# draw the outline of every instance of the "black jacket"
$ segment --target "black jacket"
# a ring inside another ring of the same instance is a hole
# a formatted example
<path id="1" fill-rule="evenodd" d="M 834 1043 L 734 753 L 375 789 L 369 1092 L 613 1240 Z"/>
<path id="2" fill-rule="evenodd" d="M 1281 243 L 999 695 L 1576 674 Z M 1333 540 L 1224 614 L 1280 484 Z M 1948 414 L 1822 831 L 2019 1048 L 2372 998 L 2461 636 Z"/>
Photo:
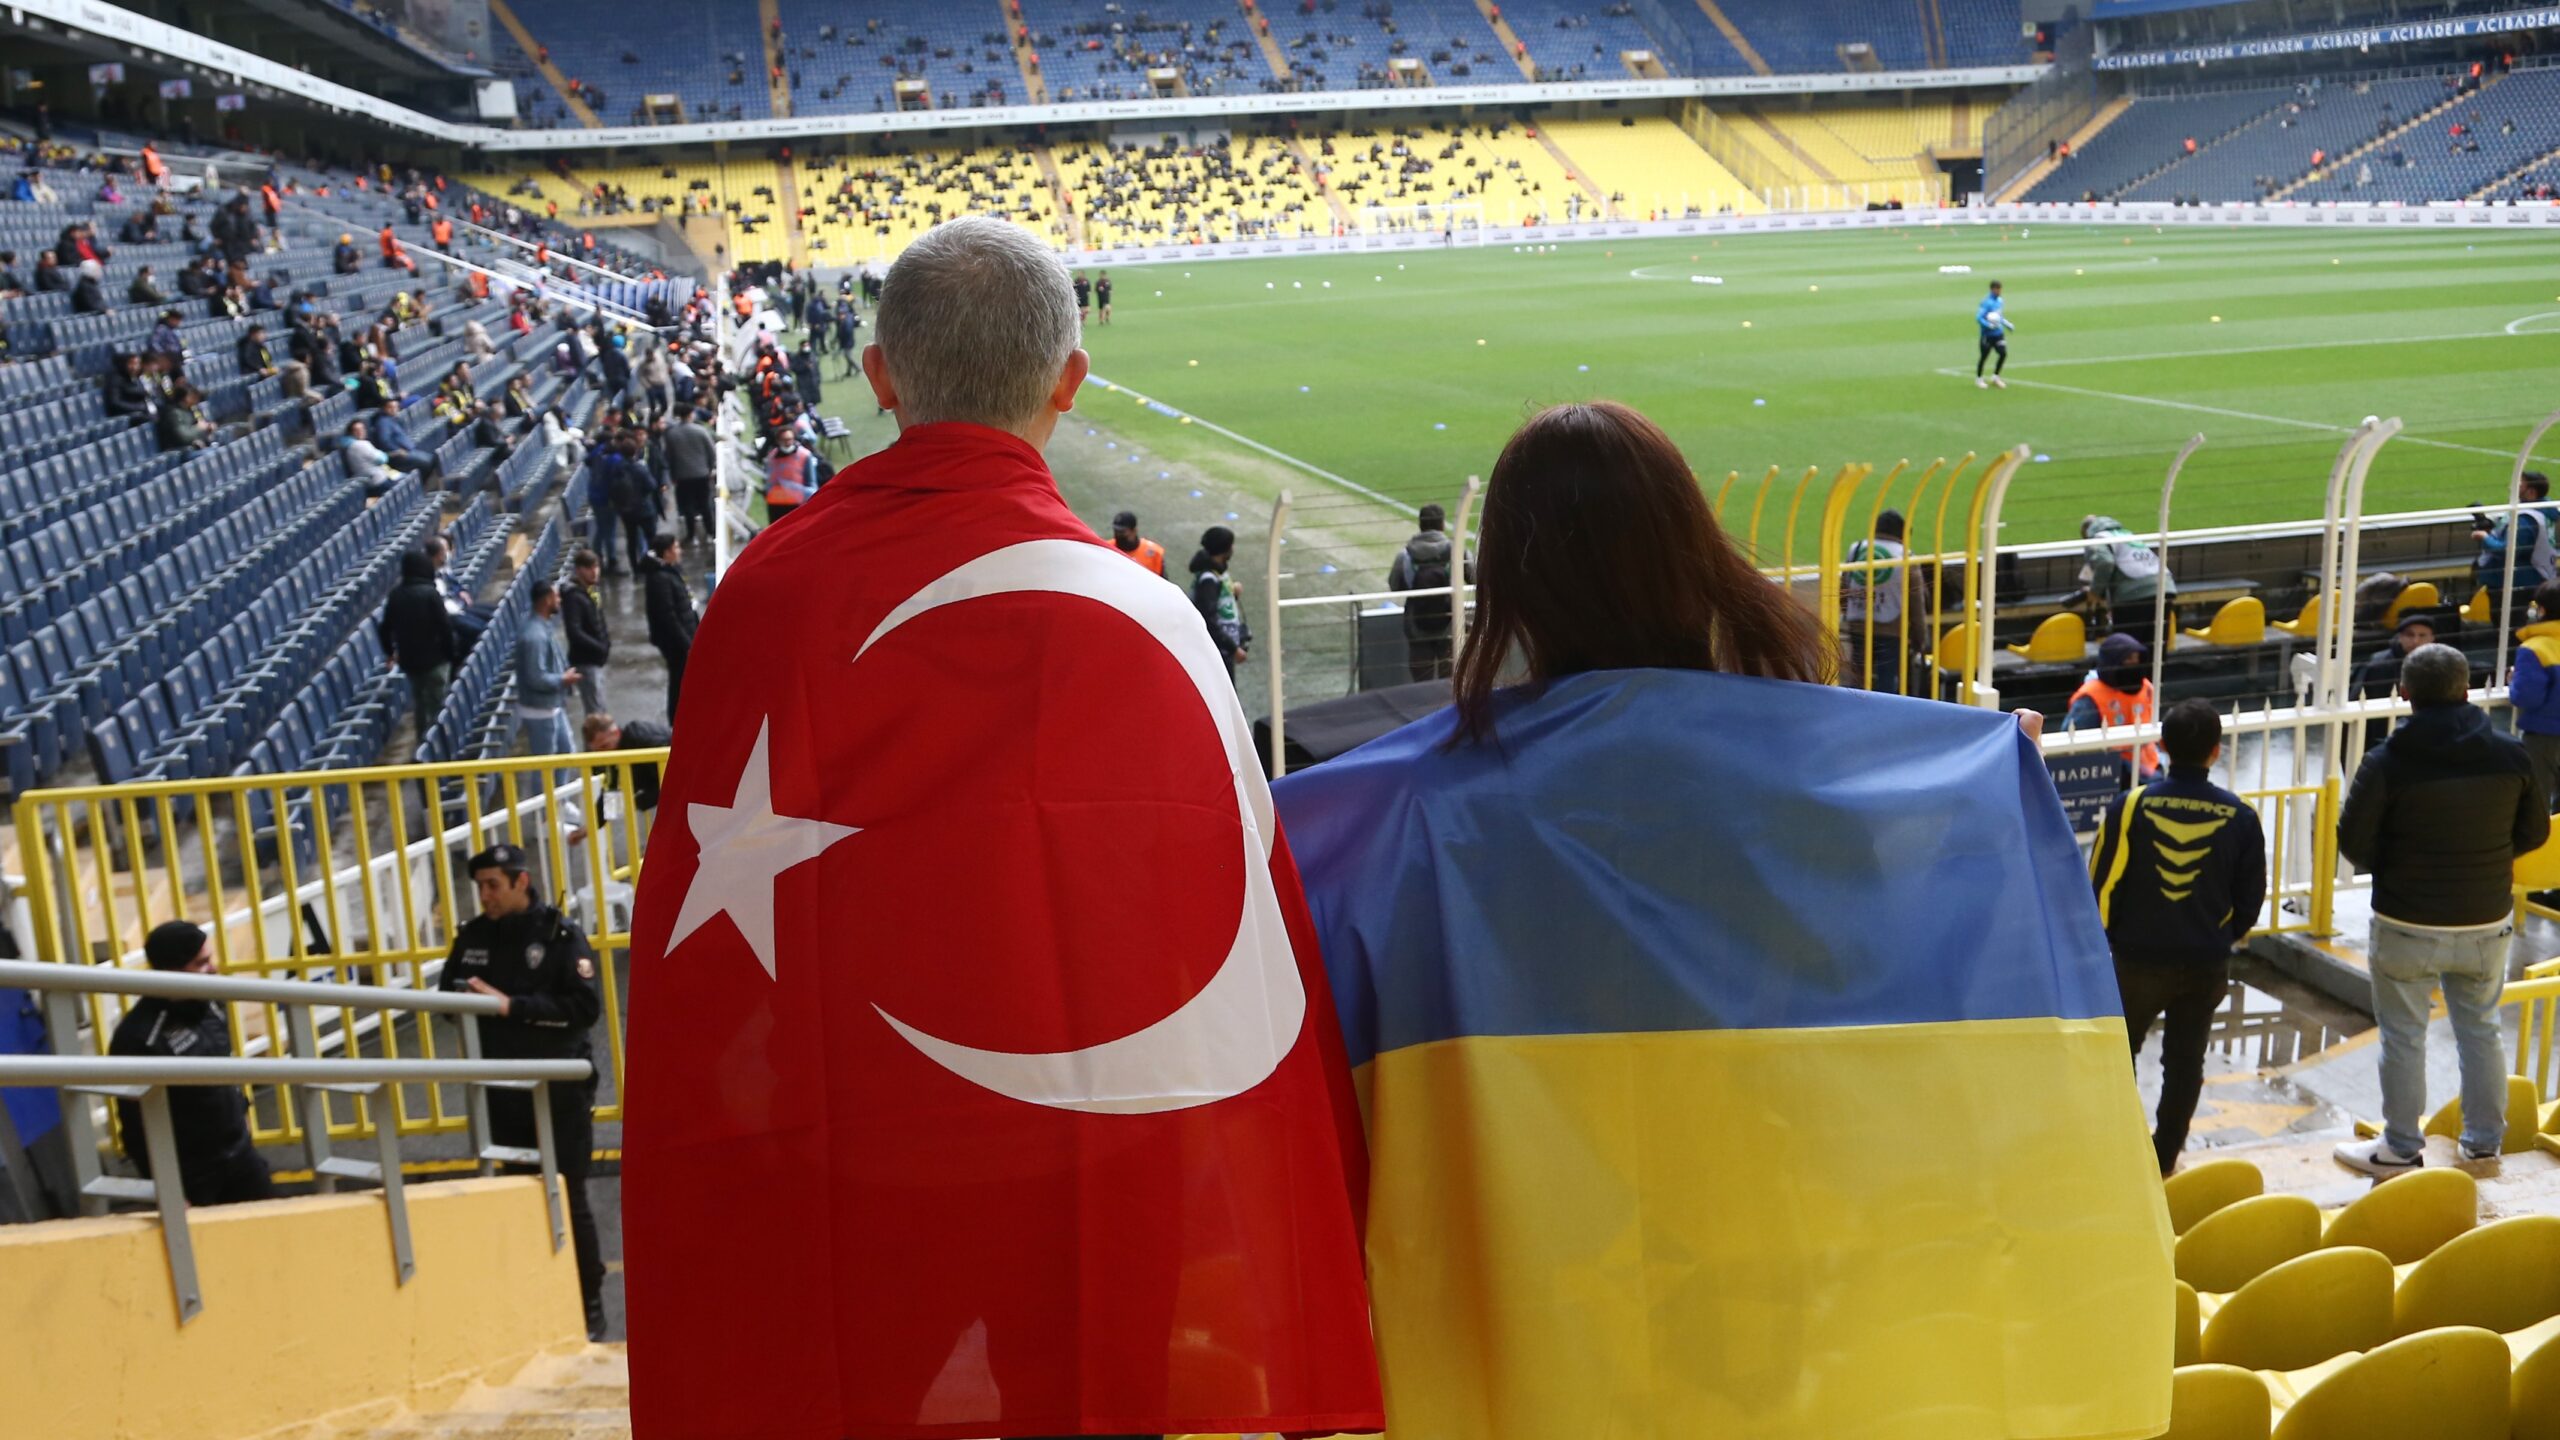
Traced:
<path id="1" fill-rule="evenodd" d="M 100 283 L 92 277 L 83 273 L 73 286 L 71 293 L 71 308 L 74 314 L 103 314 L 109 309 Z"/>
<path id="2" fill-rule="evenodd" d="M 617 750 L 636 750 L 665 748 L 671 745 L 672 736 L 671 727 L 664 722 L 642 719 L 622 722 L 619 727 L 622 735 Z M 658 806 L 660 783 L 659 767 L 653 763 L 632 766 L 633 802 L 639 810 L 653 810 Z"/>
<path id="3" fill-rule="evenodd" d="M 234 200 L 217 212 L 209 227 L 209 235 L 227 261 L 245 261 L 259 244 L 258 225 L 245 203 Z"/>
<path id="4" fill-rule="evenodd" d="M 237 1085 L 181 1085 L 168 1088 L 168 1105 L 182 1180 L 192 1203 L 206 1203 L 231 1165 L 254 1152 L 243 1091 Z M 202 1001 L 147 997 L 135 1001 L 112 1033 L 109 1054 L 126 1057 L 220 1058 L 234 1054 L 229 1026 L 221 1007 Z M 145 1176 L 151 1173 L 139 1102 L 120 1098 L 116 1103 L 128 1153 Z"/>
<path id="5" fill-rule="evenodd" d="M 2240 797 L 2211 783 L 2204 769 L 2172 765 L 2167 775 L 2115 800 L 2101 825 L 2092 857 L 2092 871 L 2102 918 L 2116 959 L 2138 963 L 2218 961 L 2252 929 L 2263 906 L 2266 878 L 2265 841 L 2258 812 Z"/>
<path id="6" fill-rule="evenodd" d="M 453 639 L 450 618 L 431 571 L 423 579 L 404 570 L 403 578 L 387 598 L 380 624 L 384 645 L 401 669 L 414 676 L 453 659 Z"/>
<path id="7" fill-rule="evenodd" d="M 663 652 L 683 652 L 689 650 L 699 620 L 688 583 L 679 568 L 667 566 L 654 556 L 643 556 L 639 566 L 645 585 L 645 608 L 651 644 Z"/>
<path id="8" fill-rule="evenodd" d="M 2512 864 L 2516 855 L 2539 847 L 2549 835 L 2550 819 L 2536 790 L 2522 743 L 2494 732 L 2485 713 L 2467 702 L 2422 706 L 2401 728 L 2367 754 L 2354 777 L 2339 818 L 2339 850 L 2352 864 L 2374 875 L 2374 909 L 2381 916 L 2419 926 L 2484 926 L 2512 915 Z"/>
<path id="9" fill-rule="evenodd" d="M 102 382 L 104 412 L 111 417 L 148 417 L 154 412 L 155 402 L 149 386 L 140 375 L 128 376 L 119 371 L 109 371 Z"/>
<path id="10" fill-rule="evenodd" d="M 561 615 L 566 636 L 567 658 L 574 667 L 601 666 L 610 662 L 611 637 L 597 597 L 586 586 L 572 582 L 562 586 L 559 592 L 562 604 Z"/>
<path id="11" fill-rule="evenodd" d="M 441 991 L 468 991 L 470 979 L 481 979 L 511 998 L 511 1013 L 505 1017 L 482 1016 L 479 1025 L 483 1054 L 492 1059 L 591 1058 L 588 1034 L 602 1013 L 594 956 L 582 934 L 554 906 L 538 903 L 517 914 L 497 919 L 479 915 L 460 926 L 438 981 Z"/>
<path id="12" fill-rule="evenodd" d="M 268 342 L 263 339 L 254 339 L 245 335 L 235 345 L 235 358 L 243 375 L 260 375 L 275 368 Z"/>

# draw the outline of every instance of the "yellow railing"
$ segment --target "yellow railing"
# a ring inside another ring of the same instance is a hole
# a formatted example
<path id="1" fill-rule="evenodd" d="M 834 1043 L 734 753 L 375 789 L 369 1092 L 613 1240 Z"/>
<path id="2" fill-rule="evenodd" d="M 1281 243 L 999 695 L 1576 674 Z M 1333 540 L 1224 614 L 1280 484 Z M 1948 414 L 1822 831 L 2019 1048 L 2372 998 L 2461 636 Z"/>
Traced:
<path id="1" fill-rule="evenodd" d="M 620 1119 L 623 1003 L 631 891 L 653 818 L 633 805 L 643 767 L 664 766 L 663 749 L 49 789 L 20 798 L 15 831 L 38 959 L 62 963 L 140 965 L 143 937 L 159 922 L 184 918 L 208 930 L 218 973 L 431 987 L 460 925 L 477 911 L 464 861 L 500 840 L 522 846 L 533 860 L 536 892 L 578 922 L 597 954 L 607 1092 L 596 1110 L 598 1120 Z M 395 1057 L 458 1053 L 457 1039 L 411 1017 L 341 1010 L 316 1015 L 320 1054 Z M 403 1135 L 462 1131 L 462 1099 L 428 1085 L 389 1090 Z M 292 1054 L 293 1034 L 276 1005 L 233 1006 L 234 1047 L 245 1056 Z M 292 1143 L 301 1135 L 292 1106 L 251 1086 L 253 1126 L 261 1143 Z M 122 1001 L 92 996 L 86 1044 L 103 1054 Z M 367 1100 L 332 1116 L 332 1133 L 371 1133 Z"/>

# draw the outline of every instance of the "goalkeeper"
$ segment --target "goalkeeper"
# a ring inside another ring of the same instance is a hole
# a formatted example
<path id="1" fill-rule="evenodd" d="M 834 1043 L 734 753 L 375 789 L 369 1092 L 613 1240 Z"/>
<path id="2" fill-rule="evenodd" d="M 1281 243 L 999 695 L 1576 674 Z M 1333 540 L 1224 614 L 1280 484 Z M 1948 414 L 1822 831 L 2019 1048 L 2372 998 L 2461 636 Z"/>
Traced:
<path id="1" fill-rule="evenodd" d="M 1978 304 L 1976 315 L 1979 341 L 1976 382 L 1978 388 L 2005 388 L 2005 381 L 2001 376 L 2009 356 L 2006 334 L 2015 328 L 2005 315 L 2000 282 L 1992 281 L 1986 295 Z M 1998 363 L 1992 365 L 1990 374 L 1986 379 L 1983 366 L 1996 354 Z"/>

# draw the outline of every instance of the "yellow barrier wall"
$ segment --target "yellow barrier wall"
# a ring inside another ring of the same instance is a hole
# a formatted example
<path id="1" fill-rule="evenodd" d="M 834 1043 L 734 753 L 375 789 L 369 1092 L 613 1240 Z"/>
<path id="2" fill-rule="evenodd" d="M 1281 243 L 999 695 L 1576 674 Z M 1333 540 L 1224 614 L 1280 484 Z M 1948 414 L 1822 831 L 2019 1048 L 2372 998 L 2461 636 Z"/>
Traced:
<path id="1" fill-rule="evenodd" d="M 120 1216 L 0 1228 L 0 1382 L 10 1433 L 49 1440 L 237 1440 L 362 1407 L 443 1404 L 474 1379 L 503 1380 L 544 1351 L 584 1342 L 574 1259 L 568 1248 L 554 1255 L 538 1180 L 510 1177 L 410 1185 L 407 1194 L 418 1269 L 407 1287 L 396 1285 L 385 1211 L 377 1191 L 301 1198 L 189 1212 L 207 1308 L 180 1328 L 158 1222 Z"/>

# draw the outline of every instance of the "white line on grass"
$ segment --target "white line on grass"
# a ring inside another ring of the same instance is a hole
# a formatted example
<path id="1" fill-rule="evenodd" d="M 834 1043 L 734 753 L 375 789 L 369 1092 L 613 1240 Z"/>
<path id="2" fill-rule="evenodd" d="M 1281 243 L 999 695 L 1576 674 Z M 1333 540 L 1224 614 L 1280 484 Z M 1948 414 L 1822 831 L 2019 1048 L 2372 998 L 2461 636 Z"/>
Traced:
<path id="1" fill-rule="evenodd" d="M 1088 382 L 1109 391 L 1126 394 L 1170 412 L 1177 418 L 1188 417 L 1192 423 L 1335 485 L 1387 506 L 1405 515 L 1419 514 L 1416 506 L 1394 499 L 1357 482 L 1321 468 L 1189 412 L 1180 410 L 1152 397 L 1095 376 L 1088 376 Z"/>
<path id="2" fill-rule="evenodd" d="M 2504 334 L 2514 336 L 2526 333 L 2520 328 L 2538 320 L 2560 318 L 2560 312 L 2542 312 L 2525 316 L 2509 322 L 2504 328 Z"/>
<path id="3" fill-rule="evenodd" d="M 2019 378 L 2009 384 L 2075 395 L 2193 412 L 2341 435 L 2352 433 L 2354 427 L 2263 414 L 2156 397 L 2122 393 Z M 2511 459 L 2513 453 L 2460 443 L 2425 439 L 2404 433 L 2397 437 L 2403 443 Z M 1967 373 L 1951 367 L 1940 367 L 1938 373 L 1964 378 Z"/>
<path id="4" fill-rule="evenodd" d="M 2513 337 L 2525 334 L 2513 327 L 2544 316 L 2530 316 L 2514 321 L 2504 331 L 2418 336 L 2376 337 L 2294 342 L 2173 352 L 2043 359 L 2019 362 L 2021 369 L 2212 358 L 2223 356 L 2412 343 L 2432 343 Z"/>

